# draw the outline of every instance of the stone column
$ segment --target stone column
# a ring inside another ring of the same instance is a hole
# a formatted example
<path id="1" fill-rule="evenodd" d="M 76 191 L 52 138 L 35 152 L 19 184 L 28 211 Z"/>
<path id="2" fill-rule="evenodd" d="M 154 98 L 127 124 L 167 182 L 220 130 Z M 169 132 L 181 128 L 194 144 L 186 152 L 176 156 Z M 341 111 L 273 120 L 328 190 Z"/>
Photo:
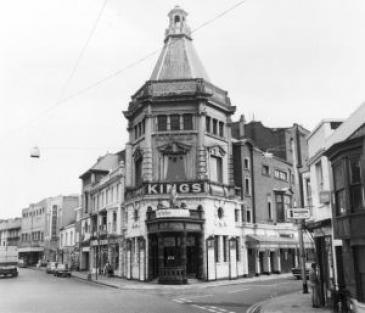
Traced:
<path id="1" fill-rule="evenodd" d="M 89 257 L 89 270 L 92 274 L 94 272 L 95 266 L 95 256 L 96 258 L 95 250 L 94 246 L 90 246 Z"/>
<path id="2" fill-rule="evenodd" d="M 258 275 L 262 274 L 260 268 L 259 252 L 259 250 L 257 249 L 253 250 L 255 251 L 255 271 L 256 275 Z"/>
<path id="3" fill-rule="evenodd" d="M 294 264 L 295 262 L 294 266 L 297 267 L 299 266 L 299 252 L 297 248 L 295 248 L 294 251 Z M 289 256 L 289 248 L 288 250 L 288 258 Z"/>
<path id="4" fill-rule="evenodd" d="M 131 272 L 132 268 L 131 259 L 131 240 L 130 238 L 127 242 L 127 246 L 126 261 L 126 277 L 127 279 L 131 279 Z"/>
<path id="5" fill-rule="evenodd" d="M 216 278 L 215 259 L 214 248 L 215 240 L 214 242 L 214 237 L 209 237 L 206 242 L 207 242 L 206 254 L 207 260 L 207 268 L 206 270 L 207 274 L 206 276 L 207 280 L 215 280 Z"/>
<path id="6" fill-rule="evenodd" d="M 248 247 L 244 246 L 241 251 L 242 251 L 241 256 L 241 263 L 243 267 L 242 274 L 243 275 L 248 275 L 248 253 L 247 248 Z"/>
<path id="7" fill-rule="evenodd" d="M 263 261 L 264 273 L 266 274 L 270 274 L 271 272 L 270 254 L 270 250 L 266 250 L 264 254 L 264 263 Z"/>
<path id="8" fill-rule="evenodd" d="M 199 104 L 199 111 L 197 117 L 197 129 L 198 133 L 197 142 L 197 178 L 200 179 L 205 179 L 207 176 L 207 153 L 205 147 L 205 140 L 206 118 L 205 104 L 201 101 Z"/>
<path id="9" fill-rule="evenodd" d="M 130 143 L 127 143 L 125 147 L 125 186 L 127 187 L 131 187 L 132 185 L 132 147 Z"/>
<path id="10" fill-rule="evenodd" d="M 281 273 L 281 262 L 280 253 L 280 249 L 277 249 L 274 254 L 274 272 L 277 273 Z"/>
<path id="11" fill-rule="evenodd" d="M 229 265 L 230 271 L 229 275 L 230 279 L 238 278 L 237 277 L 237 258 L 236 254 L 240 252 L 238 251 L 236 251 L 236 238 L 231 238 L 229 241 L 229 257 L 230 267 Z"/>
<path id="12" fill-rule="evenodd" d="M 153 169 L 152 148 L 152 135 L 153 127 L 152 122 L 151 107 L 149 104 L 147 107 L 147 111 L 145 117 L 145 145 L 143 151 L 143 169 L 142 177 L 143 181 L 151 182 L 153 179 Z"/>
<path id="13" fill-rule="evenodd" d="M 145 241 L 143 237 L 140 237 L 139 240 L 139 280 L 143 281 L 144 279 L 145 281 Z"/>

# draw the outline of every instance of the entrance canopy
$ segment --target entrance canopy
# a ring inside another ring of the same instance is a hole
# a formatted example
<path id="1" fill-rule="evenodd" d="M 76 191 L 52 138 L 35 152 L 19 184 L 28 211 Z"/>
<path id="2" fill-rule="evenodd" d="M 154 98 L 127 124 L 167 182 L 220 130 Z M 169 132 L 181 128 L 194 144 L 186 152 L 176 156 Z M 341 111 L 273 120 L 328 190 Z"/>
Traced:
<path id="1" fill-rule="evenodd" d="M 260 235 L 246 235 L 246 242 L 249 248 L 265 249 L 292 248 L 298 248 L 299 244 L 298 240 L 293 238 L 279 237 Z M 314 248 L 314 244 L 312 239 L 308 235 L 304 234 L 304 244 L 305 248 Z"/>
<path id="2" fill-rule="evenodd" d="M 31 252 L 44 252 L 44 248 L 42 247 L 24 247 L 22 248 L 18 248 L 18 253 Z"/>

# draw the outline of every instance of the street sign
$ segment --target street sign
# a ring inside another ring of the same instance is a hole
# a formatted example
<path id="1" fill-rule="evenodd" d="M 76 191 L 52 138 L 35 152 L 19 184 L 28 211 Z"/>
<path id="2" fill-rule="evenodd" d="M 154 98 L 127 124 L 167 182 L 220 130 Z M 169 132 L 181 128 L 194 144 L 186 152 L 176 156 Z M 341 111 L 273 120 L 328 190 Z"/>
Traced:
<path id="1" fill-rule="evenodd" d="M 287 210 L 287 217 L 290 219 L 309 219 L 310 217 L 310 209 L 308 208 L 291 208 Z"/>

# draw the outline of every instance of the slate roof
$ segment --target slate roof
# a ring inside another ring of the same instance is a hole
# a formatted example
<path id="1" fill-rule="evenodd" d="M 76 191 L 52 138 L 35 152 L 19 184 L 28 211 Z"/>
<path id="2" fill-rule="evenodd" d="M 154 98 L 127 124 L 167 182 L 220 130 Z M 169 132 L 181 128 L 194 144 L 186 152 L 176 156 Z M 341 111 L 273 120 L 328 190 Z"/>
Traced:
<path id="1" fill-rule="evenodd" d="M 210 80 L 192 43 L 190 28 L 186 25 L 186 19 L 187 13 L 178 7 L 176 7 L 169 13 L 170 23 L 169 27 L 166 31 L 165 43 L 151 76 L 149 80 L 161 80 L 188 79 L 201 78 L 208 81 Z M 181 22 L 177 23 L 173 22 L 174 15 L 181 15 Z"/>
<path id="2" fill-rule="evenodd" d="M 353 134 L 362 126 L 364 125 L 365 121 L 365 101 L 340 125 L 326 141 L 325 150 L 329 149 L 334 145 L 343 141 L 347 140 Z"/>

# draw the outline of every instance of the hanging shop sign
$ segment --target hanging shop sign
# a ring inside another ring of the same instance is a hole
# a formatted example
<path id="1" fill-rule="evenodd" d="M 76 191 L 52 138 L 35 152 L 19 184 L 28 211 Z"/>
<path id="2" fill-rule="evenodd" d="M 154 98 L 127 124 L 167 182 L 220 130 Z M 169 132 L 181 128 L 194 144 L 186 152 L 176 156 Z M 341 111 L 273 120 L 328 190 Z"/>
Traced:
<path id="1" fill-rule="evenodd" d="M 155 195 L 170 194 L 171 191 L 175 186 L 177 194 L 196 194 L 200 193 L 205 192 L 205 187 L 203 182 L 186 182 L 182 183 L 151 183 L 143 184 L 140 188 L 132 190 L 126 190 L 126 198 L 128 199 L 144 195 Z"/>
<path id="2" fill-rule="evenodd" d="M 310 209 L 308 208 L 292 208 L 287 210 L 287 217 L 290 219 L 309 219 L 310 217 Z"/>

